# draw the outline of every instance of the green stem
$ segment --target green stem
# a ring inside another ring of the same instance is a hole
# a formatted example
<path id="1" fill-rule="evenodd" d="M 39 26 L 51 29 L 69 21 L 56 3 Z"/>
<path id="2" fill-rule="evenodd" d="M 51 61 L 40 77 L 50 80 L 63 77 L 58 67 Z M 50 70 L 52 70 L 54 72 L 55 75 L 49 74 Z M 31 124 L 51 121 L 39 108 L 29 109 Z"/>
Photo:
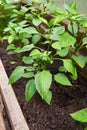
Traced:
<path id="1" fill-rule="evenodd" d="M 61 58 L 52 58 L 52 60 L 64 60 Z"/>
<path id="2" fill-rule="evenodd" d="M 40 50 L 43 51 L 44 51 L 42 48 L 35 46 L 35 48 Z"/>

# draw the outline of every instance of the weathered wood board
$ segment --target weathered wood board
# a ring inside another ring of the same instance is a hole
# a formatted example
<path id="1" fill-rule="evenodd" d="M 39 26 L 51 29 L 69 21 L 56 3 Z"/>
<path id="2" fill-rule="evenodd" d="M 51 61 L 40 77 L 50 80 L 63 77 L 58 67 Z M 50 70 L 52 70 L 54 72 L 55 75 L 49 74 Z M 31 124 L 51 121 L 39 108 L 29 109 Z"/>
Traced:
<path id="1" fill-rule="evenodd" d="M 13 90 L 11 85 L 8 85 L 8 78 L 4 68 L 1 59 L 0 61 L 0 89 L 3 99 L 3 101 L 7 111 L 9 119 L 11 123 L 12 130 L 29 130 L 29 128 L 24 117 L 18 102 Z"/>

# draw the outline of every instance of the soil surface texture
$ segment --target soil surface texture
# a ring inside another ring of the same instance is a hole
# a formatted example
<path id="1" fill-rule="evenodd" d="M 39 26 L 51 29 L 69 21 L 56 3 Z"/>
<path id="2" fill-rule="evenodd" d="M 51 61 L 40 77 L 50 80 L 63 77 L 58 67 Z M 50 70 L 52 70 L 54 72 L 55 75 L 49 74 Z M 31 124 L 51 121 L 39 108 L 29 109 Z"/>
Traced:
<path id="1" fill-rule="evenodd" d="M 52 84 L 51 89 L 53 93 L 53 96 L 52 101 L 50 105 L 47 105 L 40 97 L 37 92 L 36 94 L 29 103 L 26 102 L 24 94 L 25 89 L 25 85 L 27 81 L 23 79 L 21 79 L 14 84 L 12 85 L 18 100 L 24 115 L 29 126 L 30 130 L 83 130 L 86 125 L 87 127 L 87 124 L 77 122 L 72 119 L 69 114 L 74 112 L 77 110 L 87 107 L 87 86 L 86 79 L 82 78 L 79 74 L 79 80 L 74 82 L 72 87 L 66 87 L 59 85 L 54 82 Z M 8 63 L 16 58 L 13 56 L 8 55 L 5 48 L 6 48 L 6 46 L 5 44 L 1 44 L 0 47 L 0 58 L 1 58 L 8 76 L 9 77 L 11 73 L 14 68 L 14 65 L 11 65 Z M 12 130 L 7 116 L 6 111 L 4 111 L 4 117 L 7 129 L 5 130 Z"/>

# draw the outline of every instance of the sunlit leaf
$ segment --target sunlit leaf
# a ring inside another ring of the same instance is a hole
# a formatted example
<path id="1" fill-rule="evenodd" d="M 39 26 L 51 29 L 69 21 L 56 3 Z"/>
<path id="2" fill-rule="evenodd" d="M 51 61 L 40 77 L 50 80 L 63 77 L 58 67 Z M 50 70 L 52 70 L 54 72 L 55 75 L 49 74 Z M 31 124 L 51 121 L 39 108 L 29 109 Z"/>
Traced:
<path id="1" fill-rule="evenodd" d="M 31 99 L 36 92 L 35 80 L 31 79 L 33 80 L 29 80 L 26 85 L 25 92 L 25 97 L 27 102 Z"/>
<path id="2" fill-rule="evenodd" d="M 73 55 L 72 57 L 75 62 L 82 68 L 84 68 L 86 61 L 86 57 L 81 55 L 82 56 L 77 56 Z"/>
<path id="3" fill-rule="evenodd" d="M 69 80 L 66 75 L 62 73 L 59 73 L 54 76 L 54 80 L 58 83 L 62 85 L 71 86 L 72 86 L 71 82 Z"/>
<path id="4" fill-rule="evenodd" d="M 62 47 L 66 47 L 73 46 L 75 44 L 76 40 L 76 39 L 67 32 L 64 32 L 64 33 L 60 35 L 59 40 L 60 41 L 58 41 L 61 46 Z"/>
<path id="5" fill-rule="evenodd" d="M 28 45 L 27 45 L 22 48 L 18 51 L 18 53 L 30 51 L 33 47 L 34 49 L 34 45 L 32 44 Z"/>
<path id="6" fill-rule="evenodd" d="M 71 114 L 70 114 L 73 119 L 80 122 L 87 123 L 87 108 L 83 108 L 85 109 L 82 109 Z"/>
<path id="7" fill-rule="evenodd" d="M 17 66 L 13 71 L 11 75 L 10 74 L 9 83 L 11 84 L 15 82 L 19 79 L 21 78 L 24 73 L 24 71 L 25 67 L 23 66 Z"/>
<path id="8" fill-rule="evenodd" d="M 64 59 L 63 61 L 64 65 L 64 68 L 69 72 L 72 74 L 72 77 L 75 81 L 77 78 L 77 73 L 76 68 L 72 61 L 73 60 L 68 59 Z"/>
<path id="9" fill-rule="evenodd" d="M 41 72 L 36 74 L 35 78 L 35 82 L 36 88 L 38 92 L 42 98 L 43 100 L 44 98 L 46 102 L 46 97 L 47 97 L 47 101 L 48 101 L 48 97 L 46 95 L 48 94 L 49 89 L 51 85 L 52 80 L 52 76 L 50 72 L 48 70 L 44 70 Z M 49 98 L 51 98 L 51 94 L 48 95 L 50 95 Z"/>

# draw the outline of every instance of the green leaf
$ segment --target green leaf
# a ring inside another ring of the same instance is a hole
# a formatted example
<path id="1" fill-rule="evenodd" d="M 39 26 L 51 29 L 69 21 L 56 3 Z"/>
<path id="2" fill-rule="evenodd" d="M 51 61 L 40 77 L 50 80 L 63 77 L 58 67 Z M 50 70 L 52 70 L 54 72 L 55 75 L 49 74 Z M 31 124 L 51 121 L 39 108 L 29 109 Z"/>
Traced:
<path id="1" fill-rule="evenodd" d="M 32 0 L 32 2 L 34 2 L 38 4 L 39 5 L 43 3 L 43 0 Z"/>
<path id="2" fill-rule="evenodd" d="M 71 13 L 76 14 L 77 14 L 76 1 L 75 1 L 71 3 L 70 4 Z"/>
<path id="3" fill-rule="evenodd" d="M 57 15 L 57 16 L 54 21 L 54 25 L 63 21 L 68 17 L 65 15 Z"/>
<path id="4" fill-rule="evenodd" d="M 75 44 L 76 40 L 76 39 L 67 32 L 64 32 L 64 33 L 60 35 L 59 40 L 60 41 L 58 41 L 61 46 L 62 47 L 66 47 L 73 46 Z"/>
<path id="5" fill-rule="evenodd" d="M 18 53 L 30 51 L 33 47 L 34 49 L 34 45 L 32 44 L 28 45 L 27 45 L 22 48 L 18 51 Z"/>
<path id="6" fill-rule="evenodd" d="M 68 26 L 68 31 L 72 33 L 73 33 L 73 29 L 71 23 L 69 23 Z"/>
<path id="7" fill-rule="evenodd" d="M 40 33 L 36 30 L 37 29 L 33 27 L 30 27 L 26 28 L 26 29 L 21 32 L 23 33 L 34 34 L 38 34 Z"/>
<path id="8" fill-rule="evenodd" d="M 41 72 L 36 74 L 35 77 L 35 82 L 36 88 L 38 92 L 42 98 L 43 99 L 45 99 L 45 101 L 49 99 L 46 99 L 46 97 L 49 98 L 46 96 L 48 93 L 49 89 L 51 85 L 52 79 L 52 75 L 51 74 L 48 70 L 44 70 Z M 50 95 L 50 97 L 51 97 L 51 96 Z"/>
<path id="9" fill-rule="evenodd" d="M 44 99 L 50 106 L 50 104 L 52 97 L 52 92 L 49 90 L 45 96 Z"/>
<path id="10" fill-rule="evenodd" d="M 61 72 L 66 72 L 66 68 L 65 70 L 64 66 L 60 66 L 58 70 Z"/>
<path id="11" fill-rule="evenodd" d="M 84 22 L 83 25 L 83 27 L 87 28 L 87 22 Z"/>
<path id="12" fill-rule="evenodd" d="M 59 73 L 54 76 L 54 80 L 58 83 L 62 85 L 71 86 L 72 86 L 71 82 L 69 80 L 66 76 L 66 75 L 62 73 Z"/>
<path id="13" fill-rule="evenodd" d="M 41 36 L 39 35 L 34 35 L 32 38 L 32 43 L 35 44 L 40 40 Z"/>
<path id="14" fill-rule="evenodd" d="M 32 72 L 28 72 L 24 73 L 22 77 L 25 78 L 30 78 L 34 77 L 34 73 Z"/>
<path id="15" fill-rule="evenodd" d="M 64 59 L 63 61 L 64 65 L 64 68 L 69 72 L 72 74 L 72 77 L 75 81 L 77 78 L 77 73 L 76 68 L 73 63 L 72 60 L 68 59 Z"/>
<path id="16" fill-rule="evenodd" d="M 8 43 L 12 43 L 14 39 L 14 36 L 12 35 L 11 34 L 8 38 Z"/>
<path id="17" fill-rule="evenodd" d="M 85 123 L 87 123 L 87 108 L 83 108 L 85 109 L 82 109 L 71 114 L 70 114 L 73 119 L 80 122 Z"/>
<path id="18" fill-rule="evenodd" d="M 35 26 L 39 26 L 41 22 L 41 20 L 40 19 L 34 18 L 33 21 L 32 21 Z"/>
<path id="19" fill-rule="evenodd" d="M 49 26 L 50 27 L 54 25 L 54 20 L 56 19 L 52 18 L 49 22 L 48 24 Z"/>
<path id="20" fill-rule="evenodd" d="M 57 6 L 55 1 L 51 1 L 47 3 L 47 9 L 48 9 L 53 12 L 57 9 Z"/>
<path id="21" fill-rule="evenodd" d="M 78 26 L 74 24 L 72 26 L 71 22 L 68 26 L 68 30 L 73 34 L 76 36 L 78 32 Z"/>
<path id="22" fill-rule="evenodd" d="M 44 18 L 43 17 L 39 17 L 40 21 L 44 23 L 44 24 L 48 24 L 47 20 Z"/>
<path id="23" fill-rule="evenodd" d="M 30 101 L 30 100 L 36 92 L 35 80 L 31 79 L 33 80 L 29 80 L 26 85 L 25 92 L 25 97 L 27 102 Z"/>
<path id="24" fill-rule="evenodd" d="M 83 41 L 83 45 L 86 45 L 87 43 L 87 37 L 85 37 L 81 40 Z"/>
<path id="25" fill-rule="evenodd" d="M 69 48 L 65 48 L 61 50 L 58 50 L 56 54 L 62 57 L 66 56 L 68 54 L 69 50 Z"/>
<path id="26" fill-rule="evenodd" d="M 58 40 L 59 38 L 59 34 L 50 34 L 50 39 L 54 40 Z"/>
<path id="27" fill-rule="evenodd" d="M 25 45 L 29 44 L 29 40 L 27 38 L 23 38 L 22 41 Z"/>
<path id="28" fill-rule="evenodd" d="M 60 34 L 64 33 L 65 29 L 65 27 L 64 26 L 61 26 L 57 27 L 53 28 L 53 29 L 52 33 L 55 34 Z"/>
<path id="29" fill-rule="evenodd" d="M 56 49 L 61 50 L 61 46 L 58 42 L 54 42 L 52 45 L 53 48 Z"/>
<path id="30" fill-rule="evenodd" d="M 7 4 L 7 0 L 1 0 L 2 3 Z"/>
<path id="31" fill-rule="evenodd" d="M 30 72 L 30 71 L 34 71 L 36 69 L 32 66 L 29 66 L 25 68 L 26 70 Z"/>
<path id="32" fill-rule="evenodd" d="M 26 13 L 28 10 L 28 8 L 24 6 L 21 6 L 21 8 L 22 12 Z"/>
<path id="33" fill-rule="evenodd" d="M 70 5 L 64 4 L 64 8 L 69 12 L 72 14 L 77 14 L 76 4 L 75 0 L 74 2 L 70 3 Z"/>
<path id="34" fill-rule="evenodd" d="M 86 63 L 86 57 L 81 55 L 82 56 L 77 56 L 73 55 L 72 57 L 75 62 L 82 68 L 84 68 L 84 67 Z"/>
<path id="35" fill-rule="evenodd" d="M 16 49 L 15 45 L 10 43 L 7 47 L 6 49 L 7 51 Z"/>
<path id="36" fill-rule="evenodd" d="M 73 24 L 73 27 L 74 35 L 77 35 L 78 31 L 78 26 Z"/>
<path id="37" fill-rule="evenodd" d="M 41 55 L 42 53 L 37 49 L 33 49 L 30 54 L 30 56 L 32 56 Z"/>
<path id="38" fill-rule="evenodd" d="M 25 67 L 21 66 L 19 66 L 15 68 L 10 76 L 9 81 L 10 85 L 11 84 L 15 82 L 23 76 Z"/>
<path id="39" fill-rule="evenodd" d="M 84 130 L 87 130 L 87 127 L 85 127 Z"/>
<path id="40" fill-rule="evenodd" d="M 32 64 L 33 62 L 33 61 L 32 57 L 28 56 L 29 57 L 25 56 L 24 56 L 22 61 L 26 64 Z"/>

